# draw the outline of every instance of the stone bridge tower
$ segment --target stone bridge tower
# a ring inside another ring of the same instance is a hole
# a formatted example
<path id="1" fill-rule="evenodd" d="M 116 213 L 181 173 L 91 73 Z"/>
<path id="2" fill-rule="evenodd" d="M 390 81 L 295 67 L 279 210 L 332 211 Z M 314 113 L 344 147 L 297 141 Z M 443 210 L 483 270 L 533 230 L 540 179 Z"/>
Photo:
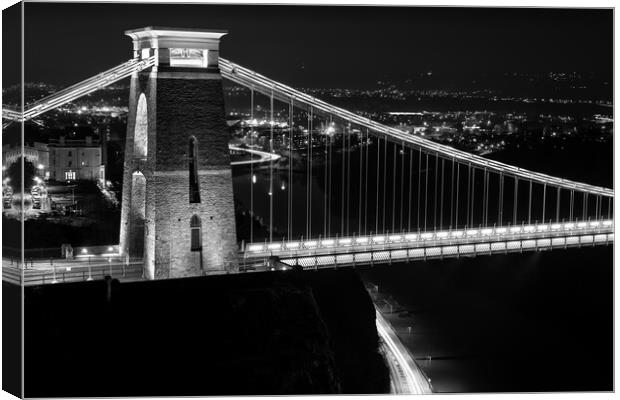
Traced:
<path id="1" fill-rule="evenodd" d="M 124 169 L 120 237 L 120 252 L 131 257 L 144 257 L 145 276 L 150 279 L 162 279 L 236 271 L 237 250 L 231 168 L 221 75 L 218 68 L 219 42 L 225 31 L 148 27 L 124 32 L 133 39 L 134 57 L 142 58 L 155 57 L 155 66 L 131 76 Z"/>

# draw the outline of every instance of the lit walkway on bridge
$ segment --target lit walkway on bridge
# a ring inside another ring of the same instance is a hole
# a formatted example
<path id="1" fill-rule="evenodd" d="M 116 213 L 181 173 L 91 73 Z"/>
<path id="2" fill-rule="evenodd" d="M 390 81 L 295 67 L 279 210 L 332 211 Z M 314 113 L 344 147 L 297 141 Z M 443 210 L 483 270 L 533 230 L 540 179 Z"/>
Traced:
<path id="1" fill-rule="evenodd" d="M 306 268 L 379 263 L 397 261 L 424 260 L 432 258 L 444 258 L 508 253 L 607 244 L 614 241 L 613 220 L 590 221 L 536 224 L 456 230 L 449 230 L 395 234 L 341 237 L 267 243 L 253 243 L 246 246 L 243 256 L 246 263 L 275 256 L 287 265 L 299 265 Z"/>

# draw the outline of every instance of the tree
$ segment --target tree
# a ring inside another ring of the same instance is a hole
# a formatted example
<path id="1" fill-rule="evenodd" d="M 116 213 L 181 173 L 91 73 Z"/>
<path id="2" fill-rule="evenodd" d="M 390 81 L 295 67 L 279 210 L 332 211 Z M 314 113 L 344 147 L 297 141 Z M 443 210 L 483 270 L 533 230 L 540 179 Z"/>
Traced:
<path id="1" fill-rule="evenodd" d="M 10 180 L 9 184 L 15 192 L 21 192 L 22 186 L 22 169 L 21 171 L 22 159 L 24 157 L 19 157 L 14 163 L 10 164 L 7 170 L 7 175 Z M 27 193 L 34 184 L 33 178 L 36 176 L 36 169 L 34 164 L 28 160 L 24 160 L 24 168 L 23 172 L 24 182 L 24 189 Z"/>

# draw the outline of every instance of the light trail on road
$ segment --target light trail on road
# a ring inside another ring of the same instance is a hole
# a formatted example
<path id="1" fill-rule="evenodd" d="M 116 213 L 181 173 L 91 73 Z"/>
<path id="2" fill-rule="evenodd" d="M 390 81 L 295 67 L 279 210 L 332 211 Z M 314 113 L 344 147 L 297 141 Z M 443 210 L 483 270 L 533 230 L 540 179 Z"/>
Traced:
<path id="1" fill-rule="evenodd" d="M 384 343 L 386 351 L 386 360 L 390 365 L 392 386 L 396 393 L 407 394 L 429 394 L 433 392 L 430 384 L 420 370 L 407 350 L 398 338 L 396 334 L 387 321 L 381 315 L 379 311 L 376 311 L 376 324 L 378 333 Z M 398 373 L 393 372 L 398 371 Z"/>

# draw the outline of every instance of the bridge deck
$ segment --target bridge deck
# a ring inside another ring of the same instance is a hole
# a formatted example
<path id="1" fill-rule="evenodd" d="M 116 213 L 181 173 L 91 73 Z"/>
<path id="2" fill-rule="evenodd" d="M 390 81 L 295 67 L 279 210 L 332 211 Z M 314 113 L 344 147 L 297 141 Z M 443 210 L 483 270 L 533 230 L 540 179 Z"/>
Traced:
<path id="1" fill-rule="evenodd" d="M 613 221 L 609 220 L 584 222 L 570 222 L 550 224 L 540 224 L 459 230 L 408 233 L 398 234 L 318 239 L 314 240 L 253 244 L 248 245 L 243 253 L 244 263 L 252 264 L 273 256 L 277 257 L 285 264 L 313 268 L 341 265 L 371 264 L 385 262 L 484 255 L 498 253 L 507 253 L 558 248 L 577 247 L 587 245 L 607 244 L 614 240 Z"/>

